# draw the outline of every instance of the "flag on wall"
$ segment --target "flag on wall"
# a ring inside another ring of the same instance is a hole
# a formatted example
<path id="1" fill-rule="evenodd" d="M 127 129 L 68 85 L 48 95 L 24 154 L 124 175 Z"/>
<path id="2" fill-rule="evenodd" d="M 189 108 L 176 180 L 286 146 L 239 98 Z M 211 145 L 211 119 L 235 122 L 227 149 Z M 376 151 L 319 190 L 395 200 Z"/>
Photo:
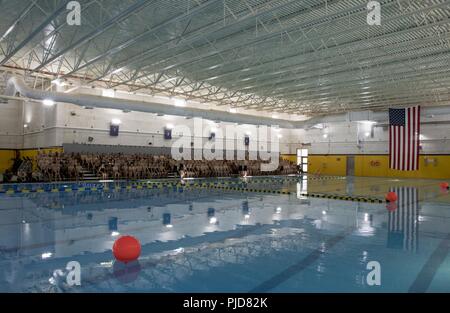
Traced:
<path id="1" fill-rule="evenodd" d="M 419 146 L 420 124 L 420 106 L 400 109 L 389 109 L 389 160 L 390 168 L 393 169 L 405 171 L 414 171 L 419 169 Z"/>

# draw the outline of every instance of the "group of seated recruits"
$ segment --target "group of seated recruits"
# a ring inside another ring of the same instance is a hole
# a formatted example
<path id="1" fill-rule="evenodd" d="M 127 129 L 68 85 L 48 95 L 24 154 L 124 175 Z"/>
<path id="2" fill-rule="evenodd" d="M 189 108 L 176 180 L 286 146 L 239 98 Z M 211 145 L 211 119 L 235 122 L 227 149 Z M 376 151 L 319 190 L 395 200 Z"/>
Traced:
<path id="1" fill-rule="evenodd" d="M 278 168 L 272 172 L 261 171 L 261 160 L 176 160 L 164 155 L 134 154 L 100 154 L 78 153 L 55 153 L 39 153 L 34 160 L 29 158 L 24 159 L 15 173 L 10 170 L 3 175 L 3 182 L 26 182 L 59 181 L 70 180 L 75 181 L 82 180 L 88 173 L 92 177 L 100 179 L 137 179 L 160 178 L 178 176 L 182 178 L 211 177 L 225 177 L 237 175 L 245 176 L 278 175 L 296 174 L 298 170 L 294 163 L 280 158 Z"/>

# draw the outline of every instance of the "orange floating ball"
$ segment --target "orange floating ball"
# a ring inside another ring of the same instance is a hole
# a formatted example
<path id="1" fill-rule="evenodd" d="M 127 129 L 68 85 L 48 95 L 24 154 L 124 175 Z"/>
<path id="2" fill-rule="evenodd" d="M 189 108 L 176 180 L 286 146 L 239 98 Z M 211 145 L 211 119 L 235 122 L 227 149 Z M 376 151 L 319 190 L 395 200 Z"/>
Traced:
<path id="1" fill-rule="evenodd" d="M 449 189 L 449 183 L 447 182 L 442 182 L 441 184 L 440 182 L 440 187 L 443 189 Z"/>
<path id="2" fill-rule="evenodd" d="M 137 260 L 140 255 L 141 251 L 141 246 L 139 241 L 135 237 L 126 235 L 128 236 L 123 236 L 117 239 L 114 244 L 112 249 L 114 256 L 117 260 L 125 263 Z"/>
<path id="3" fill-rule="evenodd" d="M 394 192 L 388 192 L 386 196 L 386 200 L 389 202 L 393 202 L 397 201 L 398 197 L 396 193 Z"/>

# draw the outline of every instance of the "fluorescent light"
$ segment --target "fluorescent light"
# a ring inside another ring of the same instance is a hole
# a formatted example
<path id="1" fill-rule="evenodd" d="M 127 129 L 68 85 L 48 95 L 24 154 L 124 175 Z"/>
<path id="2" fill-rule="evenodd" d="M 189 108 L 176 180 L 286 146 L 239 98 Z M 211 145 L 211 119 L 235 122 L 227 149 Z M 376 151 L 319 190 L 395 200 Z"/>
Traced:
<path id="1" fill-rule="evenodd" d="M 103 89 L 102 92 L 102 96 L 107 97 L 115 97 L 115 91 L 112 89 Z"/>
<path id="2" fill-rule="evenodd" d="M 123 69 L 124 68 L 119 68 L 115 70 L 111 73 L 113 74 L 116 74 L 122 71 Z"/>
<path id="3" fill-rule="evenodd" d="M 52 80 L 51 83 L 54 84 L 58 86 L 65 86 L 66 84 L 66 82 L 65 82 L 58 78 L 59 79 Z"/>
<path id="4" fill-rule="evenodd" d="M 43 102 L 44 105 L 47 106 L 52 106 L 54 105 L 54 101 L 50 99 L 44 99 Z"/>
<path id="5" fill-rule="evenodd" d="M 182 107 L 186 106 L 186 100 L 184 99 L 174 99 L 174 102 L 175 106 Z"/>
<path id="6" fill-rule="evenodd" d="M 11 31 L 15 28 L 16 24 L 13 24 L 13 25 L 9 27 L 9 28 L 4 34 L 1 39 L 2 39 L 6 38 Z"/>
<path id="7" fill-rule="evenodd" d="M 221 64 L 217 64 L 212 66 L 211 66 L 207 69 L 214 69 L 220 66 L 221 66 Z"/>
<path id="8" fill-rule="evenodd" d="M 121 124 L 121 120 L 117 118 L 113 118 L 111 121 L 111 124 L 114 125 L 119 125 Z"/>
<path id="9" fill-rule="evenodd" d="M 374 124 L 378 123 L 375 121 L 369 120 L 365 120 L 360 122 L 362 123 L 372 125 L 370 124 Z"/>
<path id="10" fill-rule="evenodd" d="M 174 127 L 174 125 L 170 123 L 166 125 L 166 128 L 169 129 L 173 129 Z"/>

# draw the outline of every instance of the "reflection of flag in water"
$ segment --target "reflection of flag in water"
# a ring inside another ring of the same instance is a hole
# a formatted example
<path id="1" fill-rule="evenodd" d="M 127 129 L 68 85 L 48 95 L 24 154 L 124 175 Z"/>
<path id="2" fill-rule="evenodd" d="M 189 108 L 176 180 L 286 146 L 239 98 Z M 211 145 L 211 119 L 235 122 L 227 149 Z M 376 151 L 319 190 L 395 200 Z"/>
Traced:
<path id="1" fill-rule="evenodd" d="M 397 193 L 398 197 L 397 205 L 397 209 L 389 213 L 388 222 L 388 248 L 402 249 L 415 252 L 418 248 L 418 226 L 419 228 L 418 219 L 419 212 L 418 197 L 418 191 L 416 188 L 408 187 L 396 187 L 389 190 Z"/>

